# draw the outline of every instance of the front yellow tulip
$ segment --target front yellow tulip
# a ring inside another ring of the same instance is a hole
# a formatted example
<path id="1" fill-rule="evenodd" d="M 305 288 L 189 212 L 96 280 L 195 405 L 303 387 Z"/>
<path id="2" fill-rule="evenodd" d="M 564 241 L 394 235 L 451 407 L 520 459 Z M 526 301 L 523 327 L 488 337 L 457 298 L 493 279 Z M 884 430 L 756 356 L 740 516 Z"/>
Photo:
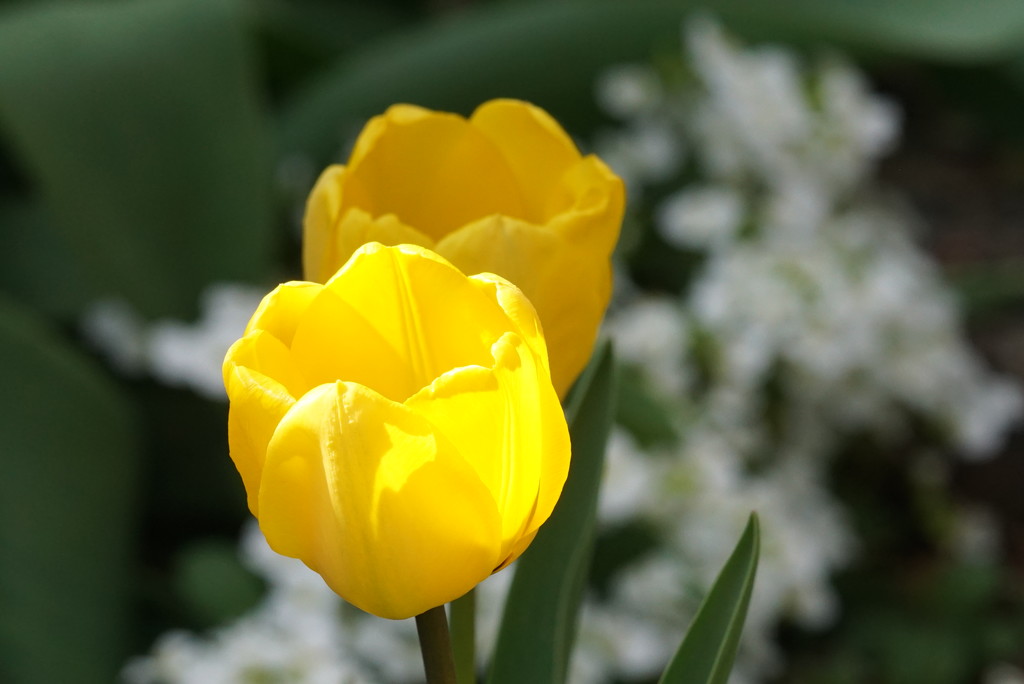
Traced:
<path id="1" fill-rule="evenodd" d="M 363 242 L 376 241 L 388 244 L 409 243 L 431 248 L 466 273 L 494 272 L 516 284 L 533 303 L 543 324 L 550 354 L 553 383 L 563 397 L 588 361 L 611 291 L 610 256 L 618 238 L 624 207 L 623 183 L 596 156 L 583 157 L 561 127 L 543 110 L 518 100 L 493 100 L 479 107 L 469 119 L 408 105 L 395 105 L 370 121 L 359 136 L 347 166 L 330 166 L 320 177 L 309 199 L 305 216 L 304 263 L 306 279 L 323 283 Z"/>
<path id="2" fill-rule="evenodd" d="M 544 339 L 533 308 L 520 290 L 490 273 L 468 277 L 437 255 L 416 246 L 386 247 L 373 243 L 363 246 L 325 285 L 296 281 L 279 286 L 263 300 L 242 337 L 227 353 L 223 371 L 230 401 L 229 428 L 230 453 L 243 480 L 250 508 L 275 551 L 300 559 L 322 576 L 336 593 L 367 612 L 392 619 L 411 617 L 462 595 L 523 552 L 552 511 L 567 475 L 570 453 L 567 425 L 551 381 Z"/>

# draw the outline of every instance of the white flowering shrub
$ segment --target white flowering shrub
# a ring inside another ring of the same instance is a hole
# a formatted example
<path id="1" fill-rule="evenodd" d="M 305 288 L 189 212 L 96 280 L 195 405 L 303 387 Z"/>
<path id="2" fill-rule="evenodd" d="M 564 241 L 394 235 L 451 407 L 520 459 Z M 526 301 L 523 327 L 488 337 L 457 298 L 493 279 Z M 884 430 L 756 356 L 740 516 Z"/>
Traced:
<path id="1" fill-rule="evenodd" d="M 243 564 L 268 585 L 266 596 L 258 606 L 240 618 L 204 635 L 181 631 L 167 632 L 156 641 L 150 654 L 132 659 L 121 672 L 124 684 L 242 684 L 270 682 L 286 684 L 368 684 L 413 682 L 422 681 L 422 662 L 413 620 L 389 621 L 365 613 L 343 602 L 323 581 L 321 577 L 298 560 L 281 556 L 269 548 L 255 521 L 244 527 L 239 548 Z M 505 571 L 488 579 L 475 589 L 482 614 L 478 619 L 477 630 L 483 646 L 494 642 L 499 625 L 500 607 L 514 573 Z M 490 653 L 485 647 L 479 655 L 482 665 Z"/>
<path id="2" fill-rule="evenodd" d="M 936 266 L 914 242 L 914 221 L 900 203 L 871 182 L 876 162 L 896 144 L 900 118 L 896 106 L 871 92 L 859 72 L 834 56 L 806 69 L 795 54 L 778 47 L 742 49 L 707 20 L 691 22 L 686 31 L 689 73 L 682 79 L 662 79 L 653 67 L 629 66 L 609 71 L 598 87 L 598 101 L 622 126 L 597 137 L 598 150 L 627 181 L 637 222 L 651 215 L 655 239 L 678 250 L 681 296 L 650 296 L 626 284 L 606 325 L 618 352 L 666 415 L 676 436 L 650 446 L 621 431 L 612 441 L 600 513 L 608 526 L 636 519 L 654 527 L 657 542 L 649 553 L 619 569 L 606 595 L 592 600 L 583 619 L 577 682 L 651 678 L 667 660 L 751 508 L 761 515 L 764 539 L 758 577 L 734 681 L 763 681 L 781 665 L 773 634 L 783 617 L 809 628 L 829 625 L 841 610 L 829 576 L 854 556 L 858 542 L 827 480 L 831 458 L 851 439 L 894 440 L 920 420 L 932 426 L 951 450 L 973 460 L 993 454 L 1022 409 L 1021 392 L 1014 384 L 988 371 L 963 338 L 959 311 Z M 677 139 L 650 155 L 636 141 L 668 132 Z"/>
<path id="3" fill-rule="evenodd" d="M 243 334 L 247 323 L 259 304 L 263 294 L 257 287 L 236 283 L 219 283 L 210 286 L 201 297 L 199 319 L 191 324 L 171 319 L 160 320 L 148 326 L 124 301 L 102 300 L 87 310 L 82 322 L 83 333 L 89 342 L 107 356 L 115 367 L 129 375 L 149 374 L 167 385 L 188 388 L 205 397 L 216 400 L 226 399 L 221 370 L 225 354 L 232 343 Z"/>
<path id="4" fill-rule="evenodd" d="M 241 544 L 241 556 L 248 568 L 268 582 L 268 592 L 262 603 L 250 613 L 204 637 L 180 631 L 167 633 L 158 640 L 150 656 L 134 659 L 124 670 L 123 679 L 130 684 L 170 684 L 174 683 L 241 684 L 248 682 L 301 682 L 309 684 L 369 684 L 382 681 L 414 681 L 419 673 L 419 657 L 414 626 L 409 622 L 387 623 L 346 607 L 317 574 L 307 569 L 300 561 L 280 556 L 268 547 L 255 522 L 245 528 Z"/>

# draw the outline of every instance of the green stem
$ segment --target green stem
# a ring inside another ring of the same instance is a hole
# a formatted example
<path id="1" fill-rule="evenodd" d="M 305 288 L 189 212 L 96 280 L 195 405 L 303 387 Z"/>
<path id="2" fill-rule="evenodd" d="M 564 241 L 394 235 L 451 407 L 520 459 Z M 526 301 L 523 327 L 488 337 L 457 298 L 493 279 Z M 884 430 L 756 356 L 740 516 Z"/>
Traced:
<path id="1" fill-rule="evenodd" d="M 456 676 L 458 684 L 475 684 L 476 675 L 475 658 L 475 591 L 471 591 L 451 603 L 451 630 L 454 654 Z"/>
<path id="2" fill-rule="evenodd" d="M 455 674 L 451 643 L 445 611 L 443 605 L 426 611 L 416 617 L 416 622 L 424 665 L 427 684 L 457 684 Z"/>

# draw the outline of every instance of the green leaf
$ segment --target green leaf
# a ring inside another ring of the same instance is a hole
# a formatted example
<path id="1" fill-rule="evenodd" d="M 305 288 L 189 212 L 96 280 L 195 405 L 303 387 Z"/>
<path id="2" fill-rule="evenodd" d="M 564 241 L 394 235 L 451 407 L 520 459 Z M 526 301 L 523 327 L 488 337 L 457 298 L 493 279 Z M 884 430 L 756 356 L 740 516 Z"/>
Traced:
<path id="1" fill-rule="evenodd" d="M 983 264 L 972 264 L 953 267 L 949 269 L 949 279 L 970 315 L 976 316 L 1001 312 L 1024 303 L 1024 259 L 1010 257 L 997 261 L 988 261 Z"/>
<path id="2" fill-rule="evenodd" d="M 620 398 L 617 404 L 616 423 L 626 428 L 642 447 L 648 448 L 675 443 L 679 436 L 669 408 L 651 393 L 643 376 L 638 367 L 622 365 L 619 375 Z"/>
<path id="3" fill-rule="evenodd" d="M 255 606 L 264 595 L 264 586 L 261 580 L 243 565 L 239 556 L 236 544 L 215 540 L 205 540 L 191 545 L 177 556 L 175 571 L 175 593 L 182 599 L 192 615 L 204 626 L 214 626 L 236 619 Z"/>
<path id="4" fill-rule="evenodd" d="M 1024 4 L 1013 0 L 980 0 L 966 4 L 960 0 L 783 0 L 761 3 L 744 0 L 632 0 L 599 0 L 591 2 L 540 2 L 487 4 L 391 35 L 339 61 L 297 94 L 283 116 L 283 149 L 288 153 L 311 155 L 321 162 L 336 154 L 352 128 L 393 103 L 401 101 L 466 113 L 486 99 L 500 96 L 528 99 L 546 108 L 569 127 L 594 121 L 593 89 L 597 75 L 611 64 L 648 59 L 660 51 L 678 51 L 682 21 L 695 11 L 708 11 L 744 38 L 756 40 L 788 40 L 816 46 L 834 45 L 871 56 L 886 55 L 964 63 L 999 59 L 1015 53 L 1024 37 Z"/>
<path id="5" fill-rule="evenodd" d="M 101 291 L 125 297 L 147 315 L 189 315 L 203 286 L 215 280 L 259 279 L 269 266 L 271 214 L 270 137 L 260 109 L 239 6 L 231 0 L 152 0 L 147 2 L 43 3 L 6 10 L 0 18 L 0 133 L 20 160 L 71 249 Z M 0 232 L 2 241 L 16 239 L 5 226 Z"/>
<path id="6" fill-rule="evenodd" d="M 358 44 L 373 41 L 383 33 L 400 25 L 411 22 L 417 15 L 400 7 L 382 3 L 334 2 L 328 0 L 308 0 L 301 2 L 290 0 L 249 0 L 248 9 L 253 13 L 261 31 L 274 40 L 293 46 L 295 50 L 316 55 L 338 54 Z M 281 65 L 269 64 L 268 68 L 277 68 Z"/>
<path id="7" fill-rule="evenodd" d="M 55 317 L 70 319 L 76 315 L 97 296 L 79 261 L 63 235 L 37 203 L 9 201 L 0 205 L 0 288 L 13 298 Z"/>
<path id="8" fill-rule="evenodd" d="M 0 403 L 0 470 L 0 676 L 0 681 L 16 684 L 113 682 L 129 647 L 128 617 L 135 486 L 137 471 L 134 422 L 124 399 L 88 358 L 81 356 L 34 318 L 6 300 L 0 298 L 0 375 L 4 389 Z"/>
<path id="9" fill-rule="evenodd" d="M 507 598 L 489 679 L 490 684 L 529 682 L 539 684 L 564 682 L 575 634 L 577 615 L 585 585 L 594 543 L 597 499 L 603 468 L 605 447 L 613 416 L 616 379 L 615 365 L 610 345 L 605 342 L 595 353 L 588 368 L 578 382 L 566 404 L 572 442 L 572 459 L 569 476 L 555 510 L 530 547 L 517 562 L 516 573 Z"/>
<path id="10" fill-rule="evenodd" d="M 420 16 L 406 7 L 398 7 L 391 3 L 341 2 L 330 0 L 247 0 L 246 7 L 253 33 L 258 36 L 264 69 L 263 78 L 274 100 L 287 98 L 296 85 L 304 82 L 331 60 L 336 59 L 354 46 L 371 42 L 399 26 L 412 22 Z"/>
<path id="11" fill-rule="evenodd" d="M 760 538 L 757 514 L 752 515 L 735 549 L 723 568 L 700 608 L 681 645 L 660 680 L 661 684 L 726 684 L 735 658 L 754 583 L 759 554 Z"/>

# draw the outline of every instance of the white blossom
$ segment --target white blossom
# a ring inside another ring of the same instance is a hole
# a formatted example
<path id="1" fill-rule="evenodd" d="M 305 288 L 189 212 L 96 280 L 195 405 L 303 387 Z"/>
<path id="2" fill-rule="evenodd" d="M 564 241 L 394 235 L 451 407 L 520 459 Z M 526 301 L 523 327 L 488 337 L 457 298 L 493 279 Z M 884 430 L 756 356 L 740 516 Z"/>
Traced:
<path id="1" fill-rule="evenodd" d="M 131 306 L 122 300 L 105 299 L 96 302 L 86 309 L 81 324 L 81 329 L 84 337 L 91 346 L 103 352 L 115 368 L 129 376 L 135 376 L 143 373 L 147 362 L 147 347 L 145 333 L 145 324 Z"/>
<path id="2" fill-rule="evenodd" d="M 173 630 L 157 640 L 150 654 L 130 661 L 121 675 L 126 684 L 246 684 L 253 681 L 299 684 L 374 684 L 415 680 L 422 675 L 413 621 L 386 621 L 345 606 L 316 573 L 305 567 L 300 561 L 275 554 L 267 545 L 255 522 L 245 528 L 240 548 L 244 563 L 268 582 L 268 594 L 260 605 L 244 616 L 203 636 Z"/>
<path id="3" fill-rule="evenodd" d="M 596 98 L 599 105 L 611 115 L 620 118 L 633 118 L 649 113 L 661 104 L 663 89 L 659 75 L 647 64 L 629 64 L 611 67 L 599 77 L 596 90 Z"/>
<path id="4" fill-rule="evenodd" d="M 685 146 L 680 137 L 665 117 L 657 117 L 633 122 L 627 128 L 612 135 L 598 136 L 595 143 L 596 152 L 625 183 L 628 196 L 636 200 L 642 195 L 644 187 L 650 183 L 668 180 L 679 168 L 685 158 Z"/>
<path id="5" fill-rule="evenodd" d="M 650 383 L 668 397 L 682 395 L 689 381 L 685 360 L 684 351 L 688 344 L 688 325 L 679 302 L 667 297 L 643 297 L 633 302 L 630 306 L 610 315 L 605 327 L 608 332 L 616 341 L 616 352 L 619 358 L 640 367 Z"/>
<path id="6" fill-rule="evenodd" d="M 605 456 L 605 463 L 599 499 L 599 510 L 601 519 L 608 523 L 620 522 L 634 517 L 648 505 L 652 498 L 651 494 L 656 489 L 658 472 L 656 465 L 642 462 L 652 458 L 638 449 L 632 438 L 626 431 L 616 428 L 610 434 Z"/>
<path id="7" fill-rule="evenodd" d="M 251 286 L 233 283 L 217 283 L 203 291 L 200 301 L 200 317 L 193 324 L 166 318 L 149 325 L 123 301 L 101 301 L 87 311 L 82 322 L 83 333 L 92 344 L 106 354 L 116 368 L 133 375 L 148 373 L 167 385 L 186 387 L 210 399 L 226 399 L 221 370 L 225 354 L 232 343 L 241 337 L 263 294 Z"/>
<path id="8" fill-rule="evenodd" d="M 723 248 L 732 243 L 740 229 L 744 211 L 743 201 L 737 192 L 728 186 L 708 184 L 708 185 L 686 186 L 666 199 L 658 209 L 656 222 L 661 234 L 669 244 L 679 247 L 703 249 Z"/>
<path id="9" fill-rule="evenodd" d="M 1018 667 L 1009 663 L 997 663 L 988 668 L 983 677 L 983 684 L 1024 684 L 1024 672 Z"/>

